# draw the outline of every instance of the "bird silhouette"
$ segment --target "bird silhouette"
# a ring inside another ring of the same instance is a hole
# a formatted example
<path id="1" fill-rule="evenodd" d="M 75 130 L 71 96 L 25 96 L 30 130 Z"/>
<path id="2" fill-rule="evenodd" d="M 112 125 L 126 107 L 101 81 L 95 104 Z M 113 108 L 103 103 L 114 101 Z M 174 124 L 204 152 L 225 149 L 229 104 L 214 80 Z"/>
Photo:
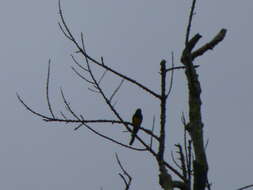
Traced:
<path id="1" fill-rule="evenodd" d="M 132 117 L 132 121 L 133 127 L 131 138 L 129 145 L 132 145 L 135 139 L 137 133 L 139 129 L 143 119 L 142 112 L 140 108 L 138 108 L 135 113 Z"/>

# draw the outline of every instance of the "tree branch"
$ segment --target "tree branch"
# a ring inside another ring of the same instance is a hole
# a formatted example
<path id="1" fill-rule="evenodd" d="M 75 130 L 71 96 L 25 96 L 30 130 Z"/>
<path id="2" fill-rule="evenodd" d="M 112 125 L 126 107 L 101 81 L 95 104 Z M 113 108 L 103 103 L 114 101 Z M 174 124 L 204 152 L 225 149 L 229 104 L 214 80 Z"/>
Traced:
<path id="1" fill-rule="evenodd" d="M 131 183 L 132 179 L 132 178 L 129 173 L 125 170 L 121 163 L 117 154 L 116 152 L 115 154 L 117 162 L 121 169 L 123 173 L 124 174 L 120 173 L 119 174 L 120 178 L 121 177 L 125 184 L 125 190 L 129 190 L 130 188 Z"/>
<path id="2" fill-rule="evenodd" d="M 209 42 L 204 45 L 203 46 L 192 53 L 192 60 L 193 60 L 198 57 L 204 54 L 207 50 L 211 50 L 222 41 L 225 37 L 227 30 L 225 29 L 221 29 L 217 35 Z"/>
<path id="3" fill-rule="evenodd" d="M 191 30 L 191 26 L 193 18 L 195 8 L 196 2 L 196 0 L 193 0 L 192 3 L 192 4 L 189 17 L 187 28 L 186 32 L 185 45 L 186 47 L 189 42 L 189 39 Z"/>
<path id="4" fill-rule="evenodd" d="M 139 87 L 155 97 L 160 99 L 160 97 L 158 94 L 151 90 L 147 87 L 141 84 L 135 80 L 127 76 L 122 74 L 115 70 L 110 67 L 106 66 L 103 61 L 101 63 L 88 55 L 83 48 L 84 47 L 81 47 L 74 37 L 68 26 L 65 21 L 61 7 L 61 5 L 60 0 L 58 2 L 58 4 L 59 12 L 62 24 L 58 23 L 60 27 L 61 30 L 67 39 L 68 39 L 74 43 L 80 53 L 87 59 L 93 63 L 107 70 L 124 79 Z M 82 42 L 83 42 L 83 38 L 81 33 Z"/>
<path id="5" fill-rule="evenodd" d="M 253 187 L 253 184 L 252 184 L 250 185 L 249 185 L 242 187 L 236 190 L 243 190 L 248 188 Z"/>

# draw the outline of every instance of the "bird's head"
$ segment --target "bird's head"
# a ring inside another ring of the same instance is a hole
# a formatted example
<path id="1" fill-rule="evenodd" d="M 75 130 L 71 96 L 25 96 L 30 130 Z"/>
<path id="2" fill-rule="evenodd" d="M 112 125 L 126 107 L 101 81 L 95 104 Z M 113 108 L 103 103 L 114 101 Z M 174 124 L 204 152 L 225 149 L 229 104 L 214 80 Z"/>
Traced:
<path id="1" fill-rule="evenodd" d="M 140 108 L 139 107 L 136 111 L 136 114 L 141 114 L 142 112 Z"/>

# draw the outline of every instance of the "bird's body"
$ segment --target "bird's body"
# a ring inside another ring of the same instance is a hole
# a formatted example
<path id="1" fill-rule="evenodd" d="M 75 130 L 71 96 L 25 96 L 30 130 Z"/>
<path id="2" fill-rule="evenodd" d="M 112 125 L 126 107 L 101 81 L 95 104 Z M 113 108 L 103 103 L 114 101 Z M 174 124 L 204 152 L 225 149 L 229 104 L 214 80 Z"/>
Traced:
<path id="1" fill-rule="evenodd" d="M 129 145 L 132 145 L 135 139 L 137 133 L 139 129 L 143 119 L 142 113 L 141 109 L 137 109 L 135 113 L 132 118 L 133 129 L 131 137 L 131 141 L 130 141 Z"/>

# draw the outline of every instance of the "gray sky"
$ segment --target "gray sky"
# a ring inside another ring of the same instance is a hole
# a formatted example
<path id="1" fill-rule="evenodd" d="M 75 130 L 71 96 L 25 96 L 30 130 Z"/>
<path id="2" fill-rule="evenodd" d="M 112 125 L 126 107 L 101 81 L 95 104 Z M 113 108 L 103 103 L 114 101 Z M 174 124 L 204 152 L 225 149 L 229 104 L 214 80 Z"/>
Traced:
<path id="1" fill-rule="evenodd" d="M 52 71 L 51 92 L 53 105 L 58 112 L 64 110 L 59 90 L 61 86 L 76 112 L 92 119 L 109 117 L 114 118 L 104 105 L 101 98 L 87 89 L 88 85 L 78 78 L 70 69 L 73 64 L 69 55 L 76 49 L 61 33 L 56 23 L 59 19 L 56 0 L 35 1 L 31 0 L 16 1 L 12 0 L 1 0 L 0 19 L 1 25 L 0 46 L 2 67 L 0 77 L 2 90 L 0 114 L 2 122 L 0 136 L 0 180 L 0 189 L 11 190 L 35 190 L 100 189 L 122 189 L 122 183 L 117 175 L 119 169 L 114 158 L 114 153 L 118 152 L 122 161 L 134 178 L 132 189 L 159 189 L 156 163 L 148 153 L 133 152 L 104 141 L 84 128 L 74 132 L 72 126 L 45 123 L 29 113 L 18 103 L 15 93 L 19 92 L 27 103 L 42 113 L 48 113 L 45 100 L 45 83 L 48 58 L 52 59 Z M 199 72 L 202 86 L 203 114 L 205 137 L 210 142 L 207 151 L 210 168 L 209 177 L 214 189 L 233 189 L 253 182 L 252 175 L 252 163 L 253 151 L 251 147 L 253 130 L 251 125 L 253 88 L 251 84 L 253 67 L 251 61 L 253 40 L 252 13 L 253 4 L 251 0 L 213 0 L 211 1 L 199 1 L 194 19 L 192 34 L 198 32 L 203 35 L 200 44 L 207 42 L 222 28 L 228 28 L 228 33 L 224 41 L 212 51 L 207 53 L 195 62 L 200 65 Z M 73 1 L 61 0 L 66 19 L 75 35 L 84 32 L 89 53 L 96 58 L 103 56 L 106 64 L 134 78 L 158 92 L 159 88 L 159 63 L 161 59 L 170 60 L 170 52 L 174 50 L 176 64 L 180 65 L 180 54 L 183 47 L 185 28 L 191 0 L 152 1 L 148 0 L 130 1 L 119 1 L 77 0 Z M 142 107 L 144 116 L 143 126 L 150 129 L 153 115 L 159 110 L 159 102 L 126 82 L 116 97 L 117 107 L 124 118 L 130 120 L 132 114 L 137 107 Z M 168 102 L 168 132 L 167 151 L 168 159 L 174 144 L 180 142 L 182 130 L 180 120 L 181 112 L 187 112 L 186 85 L 184 73 L 180 71 L 175 74 L 175 81 L 172 94 Z M 122 132 L 115 126 L 100 125 L 97 129 L 129 142 L 129 135 Z M 104 82 L 108 95 L 121 80 L 108 73 Z"/>

